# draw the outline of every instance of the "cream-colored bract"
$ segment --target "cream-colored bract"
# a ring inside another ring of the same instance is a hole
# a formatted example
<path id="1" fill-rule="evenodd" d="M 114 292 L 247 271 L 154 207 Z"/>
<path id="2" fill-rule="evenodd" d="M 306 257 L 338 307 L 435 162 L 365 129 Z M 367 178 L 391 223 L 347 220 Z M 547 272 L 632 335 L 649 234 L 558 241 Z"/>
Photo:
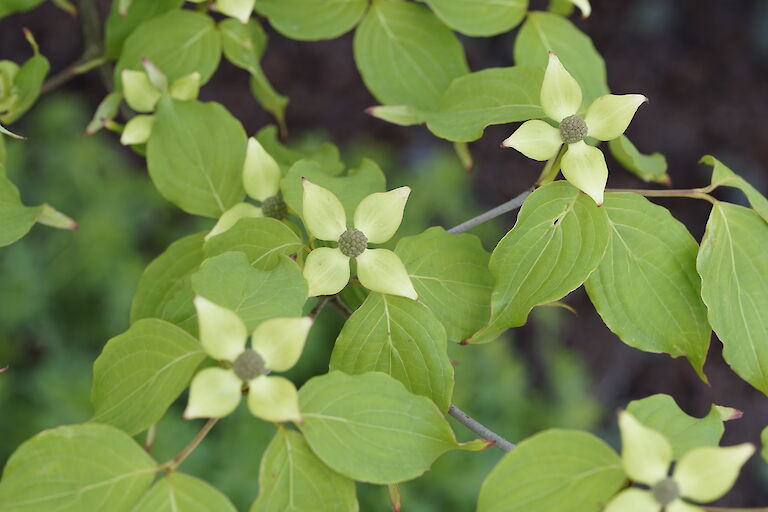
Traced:
<path id="1" fill-rule="evenodd" d="M 254 415 L 270 422 L 300 421 L 297 390 L 291 381 L 284 378 L 265 374 L 266 371 L 286 371 L 295 365 L 303 350 L 313 320 L 309 317 L 268 319 L 257 326 L 251 337 L 251 350 L 255 351 L 263 363 L 265 372 L 243 381 L 233 368 L 207 368 L 199 372 L 192 380 L 188 404 L 184 414 L 185 418 L 219 418 L 232 413 L 241 400 L 243 385 L 248 387 L 248 407 Z M 194 300 L 199 322 L 200 341 L 206 353 L 215 359 L 225 362 L 232 366 L 246 350 L 247 338 L 246 326 L 235 312 L 198 296 Z"/>
<path id="2" fill-rule="evenodd" d="M 387 192 L 370 194 L 362 200 L 355 210 L 353 227 L 364 235 L 369 243 L 384 243 L 393 236 L 401 224 L 405 206 L 411 189 L 407 187 L 401 187 Z M 366 249 L 355 257 L 360 281 L 363 286 L 376 292 L 407 297 L 417 301 L 418 296 L 407 272 L 399 257 L 387 249 Z M 303 178 L 303 213 L 304 223 L 311 235 L 319 239 L 338 243 L 341 235 L 347 231 L 347 219 L 342 204 L 332 192 Z M 330 295 L 340 292 L 348 283 L 350 276 L 350 258 L 338 248 L 320 247 L 311 251 L 305 261 L 304 276 L 308 283 L 310 296 Z"/>
<path id="3" fill-rule="evenodd" d="M 707 503 L 724 496 L 735 482 L 741 468 L 754 452 L 754 446 L 748 443 L 727 447 L 706 446 L 694 448 L 681 457 L 670 475 L 670 468 L 673 461 L 671 444 L 662 434 L 644 425 L 628 412 L 623 411 L 618 414 L 622 443 L 622 464 L 628 476 L 635 482 L 649 486 L 649 490 L 631 487 L 622 491 L 609 502 L 603 512 L 703 512 L 703 509 L 690 502 Z M 654 486 L 668 484 L 666 491 L 660 491 L 659 496 L 669 491 L 673 494 L 662 504 L 654 492 Z"/>
<path id="4" fill-rule="evenodd" d="M 639 106 L 648 100 L 644 96 L 636 94 L 622 95 L 606 95 L 596 99 L 587 109 L 583 119 L 580 114 L 582 110 L 582 91 L 576 80 L 565 68 L 554 53 L 550 51 L 548 64 L 541 89 L 540 100 L 544 113 L 561 128 L 556 128 L 541 120 L 531 120 L 522 124 L 502 145 L 514 148 L 530 158 L 541 161 L 555 159 L 563 144 L 567 146 L 559 164 L 565 178 L 575 186 L 590 196 L 598 205 L 602 204 L 608 173 L 602 151 L 584 142 L 587 137 L 603 141 L 612 140 L 621 136 L 627 128 Z M 578 2 L 579 7 L 584 11 L 589 8 L 589 2 Z M 571 131 L 575 126 L 577 135 L 573 136 Z"/>

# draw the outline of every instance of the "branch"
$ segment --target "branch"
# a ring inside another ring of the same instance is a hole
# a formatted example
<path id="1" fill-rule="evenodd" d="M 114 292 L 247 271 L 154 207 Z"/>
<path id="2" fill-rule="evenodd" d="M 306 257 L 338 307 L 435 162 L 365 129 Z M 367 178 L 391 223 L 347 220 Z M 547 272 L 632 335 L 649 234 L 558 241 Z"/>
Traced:
<path id="1" fill-rule="evenodd" d="M 533 190 L 532 188 L 525 191 L 514 198 L 482 214 L 452 228 L 448 230 L 448 233 L 455 234 L 462 233 L 479 225 L 502 215 L 515 210 L 521 207 L 524 201 L 531 193 Z"/>
<path id="2" fill-rule="evenodd" d="M 464 412 L 455 405 L 451 403 L 448 413 L 467 428 L 486 440 L 493 441 L 496 446 L 503 451 L 508 452 L 515 448 L 514 444 L 500 436 L 471 417 Z"/>
<path id="3" fill-rule="evenodd" d="M 162 465 L 162 468 L 167 470 L 172 471 L 179 467 L 183 462 L 198 446 L 218 421 L 218 418 L 210 418 L 205 424 L 188 445 L 171 460 Z"/>

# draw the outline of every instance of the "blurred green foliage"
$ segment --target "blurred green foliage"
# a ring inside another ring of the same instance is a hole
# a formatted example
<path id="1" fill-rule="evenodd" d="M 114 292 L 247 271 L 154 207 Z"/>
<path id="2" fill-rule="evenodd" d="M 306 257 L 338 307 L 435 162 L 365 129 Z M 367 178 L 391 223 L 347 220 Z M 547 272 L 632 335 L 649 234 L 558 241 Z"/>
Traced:
<path id="1" fill-rule="evenodd" d="M 209 220 L 198 220 L 179 211 L 160 197 L 145 174 L 143 159 L 120 148 L 114 136 L 102 133 L 89 138 L 81 135 L 90 109 L 79 97 L 59 94 L 42 101 L 19 128 L 30 140 L 8 144 L 8 171 L 28 203 L 52 202 L 79 221 L 80 229 L 73 233 L 35 228 L 30 236 L 0 252 L 0 366 L 11 365 L 0 381 L 0 463 L 24 440 L 45 428 L 88 420 L 92 364 L 107 339 L 127 329 L 130 302 L 144 266 L 176 238 L 211 226 Z M 515 442 L 548 426 L 593 429 L 601 415 L 595 399 L 589 395 L 590 379 L 578 357 L 559 342 L 568 312 L 559 308 L 540 308 L 534 312 L 525 346 L 534 348 L 535 358 L 512 340 L 478 346 L 450 346 L 450 355 L 456 366 L 455 404 Z M 355 167 L 363 155 L 374 158 L 388 174 L 388 188 L 408 184 L 413 190 L 400 236 L 414 235 L 435 224 L 450 227 L 483 210 L 471 197 L 471 181 L 447 143 L 442 150 L 412 156 L 404 163 L 392 148 L 362 139 L 344 149 L 346 163 Z M 184 471 L 206 479 L 232 498 L 241 511 L 256 497 L 260 457 L 275 428 L 252 417 L 243 407 L 222 422 L 184 464 Z M 473 510 L 481 482 L 503 453 L 492 448 L 481 453 L 453 452 L 443 456 L 423 478 L 402 485 L 403 501 L 409 511 Z M 332 346 L 343 320 L 336 310 L 327 307 L 319 317 L 299 364 L 288 375 L 299 383 L 326 370 Z M 182 397 L 157 427 L 152 453 L 161 462 L 173 457 L 194 435 L 202 422 L 181 420 Z M 359 485 L 361 510 L 386 510 L 387 495 L 384 487 Z M 507 230 L 499 222 L 486 224 L 475 230 L 489 248 Z M 468 430 L 454 422 L 459 439 L 471 440 Z"/>

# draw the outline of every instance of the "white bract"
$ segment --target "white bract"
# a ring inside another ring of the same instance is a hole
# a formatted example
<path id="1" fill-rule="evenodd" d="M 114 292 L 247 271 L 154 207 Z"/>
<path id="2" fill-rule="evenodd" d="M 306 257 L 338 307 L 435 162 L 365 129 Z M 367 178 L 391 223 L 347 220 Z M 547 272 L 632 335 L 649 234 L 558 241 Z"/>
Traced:
<path id="1" fill-rule="evenodd" d="M 741 468 L 754 452 L 754 446 L 748 443 L 729 447 L 702 446 L 690 450 L 678 460 L 671 475 L 670 470 L 673 461 L 671 444 L 662 434 L 645 426 L 629 413 L 622 410 L 619 416 L 622 445 L 622 464 L 629 478 L 635 482 L 648 486 L 649 490 L 631 487 L 621 492 L 608 503 L 603 512 L 703 512 L 705 510 L 689 502 L 709 503 L 725 495 L 735 483 Z"/>
<path id="2" fill-rule="evenodd" d="M 602 150 L 586 144 L 585 139 L 591 137 L 604 142 L 620 137 L 627 128 L 639 106 L 648 100 L 645 96 L 637 94 L 619 95 L 606 95 L 596 99 L 586 110 L 584 118 L 579 115 L 582 103 L 582 92 L 579 85 L 563 66 L 555 54 L 550 52 L 540 96 L 541 104 L 545 114 L 558 124 L 558 129 L 541 120 L 531 120 L 522 124 L 502 145 L 514 148 L 530 158 L 541 161 L 549 160 L 556 157 L 564 143 L 567 147 L 560 162 L 563 175 L 571 183 L 594 199 L 598 205 L 602 205 L 608 170 Z"/>
<path id="3" fill-rule="evenodd" d="M 332 192 L 303 178 L 303 212 L 304 224 L 311 235 L 318 239 L 339 243 L 337 248 L 323 247 L 312 250 L 307 257 L 304 269 L 304 276 L 309 283 L 309 296 L 338 294 L 350 280 L 350 259 L 356 259 L 358 275 L 361 284 L 372 291 L 407 297 L 416 301 L 418 297 L 403 263 L 395 253 L 386 249 L 368 249 L 368 243 L 380 244 L 389 240 L 399 228 L 410 191 L 410 187 L 401 187 L 387 192 L 371 194 L 364 198 L 355 209 L 353 227 L 348 228 L 346 215 L 342 204 Z"/>
<path id="4" fill-rule="evenodd" d="M 261 207 L 245 202 L 240 202 L 222 214 L 219 220 L 206 236 L 206 240 L 226 231 L 236 224 L 240 219 L 250 217 L 270 217 L 282 220 L 287 214 L 287 206 L 279 195 L 281 174 L 280 167 L 274 159 L 255 138 L 251 137 L 248 141 L 246 156 L 243 171 L 243 185 L 248 196 L 260 202 Z"/>
<path id="5" fill-rule="evenodd" d="M 199 296 L 194 300 L 199 322 L 200 341 L 205 352 L 212 358 L 229 363 L 231 368 L 209 367 L 198 372 L 191 382 L 188 405 L 184 413 L 184 418 L 221 418 L 233 412 L 239 404 L 244 390 L 247 385 L 247 403 L 251 412 L 256 416 L 270 422 L 301 421 L 297 390 L 292 382 L 282 377 L 268 376 L 271 371 L 283 372 L 293 367 L 301 355 L 312 321 L 310 317 L 294 318 L 273 318 L 260 323 L 251 336 L 251 347 L 246 349 L 247 339 L 246 326 L 236 313 Z"/>
<path id="6" fill-rule="evenodd" d="M 590 17 L 591 12 L 591 6 L 589 0 L 568 0 L 573 4 L 580 9 L 584 18 Z"/>
<path id="7" fill-rule="evenodd" d="M 253 11 L 256 0 L 216 0 L 215 5 L 216 9 L 223 14 L 237 19 L 244 24 L 247 24 Z M 194 3 L 202 3 L 208 0 L 189 0 Z"/>

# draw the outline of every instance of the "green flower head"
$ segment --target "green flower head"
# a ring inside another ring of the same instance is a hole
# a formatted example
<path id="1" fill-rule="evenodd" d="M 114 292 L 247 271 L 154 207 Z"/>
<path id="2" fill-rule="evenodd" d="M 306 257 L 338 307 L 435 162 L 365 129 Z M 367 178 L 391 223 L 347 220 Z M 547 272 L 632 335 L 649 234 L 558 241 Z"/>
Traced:
<path id="1" fill-rule="evenodd" d="M 514 148 L 530 158 L 543 161 L 556 157 L 562 145 L 568 146 L 561 160 L 561 170 L 567 180 L 594 199 L 598 205 L 602 205 L 608 170 L 603 153 L 597 148 L 586 144 L 585 139 L 590 137 L 603 141 L 615 139 L 624 133 L 640 105 L 647 101 L 646 97 L 638 94 L 620 95 L 606 95 L 596 99 L 587 109 L 583 119 L 579 114 L 582 102 L 582 92 L 579 85 L 563 66 L 555 54 L 550 51 L 548 64 L 542 85 L 540 100 L 545 114 L 558 124 L 558 129 L 541 120 L 532 120 L 524 123 L 501 145 Z"/>
<path id="2" fill-rule="evenodd" d="M 337 248 L 322 247 L 312 250 L 306 259 L 304 276 L 309 283 L 309 296 L 328 295 L 337 293 L 345 287 L 350 278 L 350 261 L 353 257 L 357 262 L 358 277 L 362 285 L 375 292 L 402 296 L 417 300 L 418 296 L 407 272 L 399 257 L 394 252 L 384 249 L 368 249 L 368 243 L 380 244 L 389 240 L 399 228 L 410 191 L 410 187 L 401 187 L 387 192 L 371 194 L 363 199 L 355 210 L 353 227 L 348 227 L 344 207 L 332 192 L 303 178 L 303 211 L 304 223 L 311 235 L 318 239 L 339 243 Z"/>
<path id="3" fill-rule="evenodd" d="M 214 359 L 229 363 L 230 368 L 209 367 L 198 372 L 191 382 L 188 405 L 184 413 L 184 418 L 221 418 L 233 412 L 239 403 L 246 385 L 248 390 L 247 401 L 250 411 L 256 416 L 270 422 L 301 421 L 298 403 L 298 393 L 293 383 L 286 378 L 268 375 L 272 371 L 283 372 L 293 367 L 301 355 L 312 321 L 310 317 L 294 318 L 275 318 L 267 320 L 258 325 L 252 335 L 250 348 L 246 348 L 247 340 L 246 326 L 236 313 L 201 297 L 196 297 L 194 301 L 199 321 L 200 341 L 205 352 Z"/>
<path id="4" fill-rule="evenodd" d="M 754 452 L 754 447 L 749 443 L 728 447 L 703 446 L 692 449 L 678 460 L 670 476 L 672 461 L 672 448 L 668 440 L 660 433 L 645 426 L 629 413 L 622 410 L 619 416 L 622 445 L 622 464 L 629 478 L 637 483 L 644 484 L 648 489 L 631 487 L 621 492 L 608 503 L 603 512 L 705 512 L 689 501 L 708 503 L 725 495 L 735 483 L 741 468 Z"/>

